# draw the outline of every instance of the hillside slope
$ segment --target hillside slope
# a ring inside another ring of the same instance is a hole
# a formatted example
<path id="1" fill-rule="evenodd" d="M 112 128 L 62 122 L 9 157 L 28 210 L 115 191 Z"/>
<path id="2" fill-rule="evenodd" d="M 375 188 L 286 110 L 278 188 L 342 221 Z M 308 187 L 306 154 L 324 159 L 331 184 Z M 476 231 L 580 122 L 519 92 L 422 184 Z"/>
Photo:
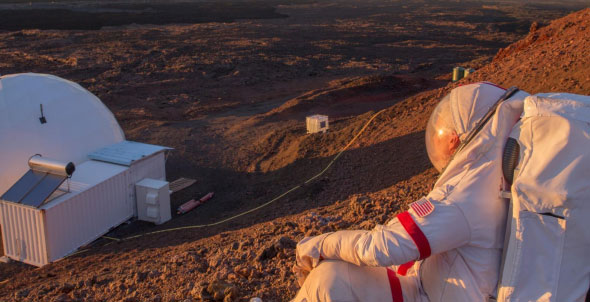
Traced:
<path id="1" fill-rule="evenodd" d="M 504 86 L 511 86 L 515 85 L 531 93 L 563 91 L 581 94 L 590 94 L 590 32 L 590 7 L 551 22 L 548 26 L 538 29 L 533 25 L 527 37 L 499 51 L 492 62 L 475 73 L 472 78 L 466 79 L 470 81 L 479 80 L 488 80 Z"/>
<path id="2" fill-rule="evenodd" d="M 345 228 L 371 228 L 377 223 L 384 223 L 408 203 L 428 192 L 436 177 L 423 150 L 423 129 L 427 119 L 436 102 L 450 90 L 458 85 L 476 81 L 487 80 L 505 86 L 515 85 L 530 92 L 564 91 L 590 95 L 590 63 L 587 59 L 590 51 L 590 9 L 585 9 L 555 21 L 543 28 L 533 30 L 526 38 L 500 51 L 493 61 L 465 80 L 410 97 L 393 105 L 373 122 L 364 134 L 319 181 L 269 206 L 265 212 L 281 211 L 296 199 L 304 199 L 315 205 L 318 200 L 331 200 L 330 204 L 298 214 L 283 217 L 242 229 L 222 231 L 233 227 L 231 223 L 212 228 L 199 235 L 200 230 L 184 230 L 148 236 L 111 244 L 105 240 L 97 242 L 90 250 L 39 269 L 12 263 L 1 272 L 0 300 L 29 301 L 196 301 L 213 299 L 246 301 L 253 296 L 262 297 L 264 301 L 287 301 L 297 290 L 295 279 L 290 270 L 293 263 L 295 242 L 307 236 Z M 378 184 L 370 194 L 348 198 L 333 198 L 342 190 L 354 190 L 362 178 Z M 357 131 L 371 116 L 370 112 L 341 123 L 356 123 Z M 387 173 L 373 174 L 377 167 L 386 167 Z"/>

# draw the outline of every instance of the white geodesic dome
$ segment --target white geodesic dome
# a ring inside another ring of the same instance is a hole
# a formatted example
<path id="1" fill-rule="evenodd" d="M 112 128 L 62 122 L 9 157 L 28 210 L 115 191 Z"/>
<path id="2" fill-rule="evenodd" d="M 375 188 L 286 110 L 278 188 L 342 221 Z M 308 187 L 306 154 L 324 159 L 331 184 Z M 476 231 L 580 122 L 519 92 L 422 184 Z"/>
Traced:
<path id="1" fill-rule="evenodd" d="M 0 76 L 0 196 L 9 189 L 28 169 L 28 159 L 38 153 L 44 157 L 77 164 L 88 160 L 87 154 L 98 149 L 124 140 L 124 133 L 112 113 L 97 97 L 76 83 L 51 75 L 29 73 Z M 41 112 L 41 104 L 46 123 L 40 122 Z"/>

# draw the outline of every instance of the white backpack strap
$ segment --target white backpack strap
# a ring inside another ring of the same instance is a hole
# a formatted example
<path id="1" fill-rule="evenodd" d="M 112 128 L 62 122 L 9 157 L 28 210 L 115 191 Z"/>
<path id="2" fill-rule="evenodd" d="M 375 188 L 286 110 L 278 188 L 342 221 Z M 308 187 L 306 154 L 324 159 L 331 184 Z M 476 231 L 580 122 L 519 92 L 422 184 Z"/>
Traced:
<path id="1" fill-rule="evenodd" d="M 502 170 L 504 179 L 510 187 L 513 182 L 516 170 L 519 160 L 520 147 L 517 140 L 511 137 L 509 137 L 504 147 L 502 159 Z M 504 268 L 510 235 L 510 231 L 512 226 L 512 212 L 513 208 L 512 203 L 512 195 L 511 191 L 506 190 L 503 188 L 499 193 L 499 197 L 506 200 L 509 204 L 507 217 L 502 256 L 500 271 L 497 288 L 498 290 L 500 289 Z M 497 296 L 493 297 L 495 302 Z"/>

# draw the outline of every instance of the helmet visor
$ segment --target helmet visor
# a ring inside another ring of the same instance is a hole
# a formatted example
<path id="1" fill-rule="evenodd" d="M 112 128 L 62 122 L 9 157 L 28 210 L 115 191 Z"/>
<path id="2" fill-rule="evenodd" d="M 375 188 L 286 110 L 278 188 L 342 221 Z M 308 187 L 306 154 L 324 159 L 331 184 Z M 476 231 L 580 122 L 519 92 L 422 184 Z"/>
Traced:
<path id="1" fill-rule="evenodd" d="M 442 99 L 436 107 L 431 115 L 426 128 L 425 139 L 427 151 L 430 160 L 436 169 L 440 172 L 447 166 L 456 148 L 458 139 L 453 121 L 451 109 L 450 94 Z"/>

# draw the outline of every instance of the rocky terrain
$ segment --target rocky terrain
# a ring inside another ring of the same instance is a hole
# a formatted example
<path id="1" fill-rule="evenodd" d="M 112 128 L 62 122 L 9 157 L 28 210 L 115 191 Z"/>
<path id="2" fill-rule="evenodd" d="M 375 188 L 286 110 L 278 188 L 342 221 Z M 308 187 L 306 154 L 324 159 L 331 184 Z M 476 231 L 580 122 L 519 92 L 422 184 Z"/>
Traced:
<path id="1" fill-rule="evenodd" d="M 318 174 L 378 110 L 386 108 L 323 176 L 260 210 L 219 225 L 152 234 L 121 241 L 101 239 L 74 255 L 39 269 L 18 263 L 0 264 L 0 301 L 246 301 L 255 296 L 267 301 L 287 301 L 298 289 L 291 270 L 294 260 L 294 245 L 305 236 L 341 229 L 369 229 L 388 220 L 409 203 L 427 193 L 437 177 L 423 149 L 423 127 L 436 101 L 457 85 L 485 79 L 506 87 L 515 85 L 529 92 L 565 91 L 589 95 L 590 8 L 549 22 L 564 10 L 536 7 L 537 19 L 529 8 L 523 19 L 512 19 L 508 7 L 473 4 L 447 8 L 435 3 L 416 5 L 371 5 L 348 1 L 338 5 L 318 4 L 281 5 L 276 12 L 290 16 L 286 18 L 183 25 L 111 27 L 95 31 L 61 30 L 9 30 L 0 32 L 0 73 L 31 71 L 53 73 L 77 81 L 100 97 L 117 116 L 129 139 L 172 146 L 176 149 L 168 163 L 169 180 L 182 176 L 196 178 L 199 183 L 173 196 L 173 206 L 213 190 L 217 197 L 196 210 L 157 227 L 136 221 L 114 230 L 109 236 L 124 239 L 138 234 L 219 221 L 255 207 Z M 310 113 L 330 114 L 331 130 L 326 134 L 306 135 L 302 120 Z M 448 84 L 450 68 L 459 63 L 479 70 L 459 83 Z"/>

